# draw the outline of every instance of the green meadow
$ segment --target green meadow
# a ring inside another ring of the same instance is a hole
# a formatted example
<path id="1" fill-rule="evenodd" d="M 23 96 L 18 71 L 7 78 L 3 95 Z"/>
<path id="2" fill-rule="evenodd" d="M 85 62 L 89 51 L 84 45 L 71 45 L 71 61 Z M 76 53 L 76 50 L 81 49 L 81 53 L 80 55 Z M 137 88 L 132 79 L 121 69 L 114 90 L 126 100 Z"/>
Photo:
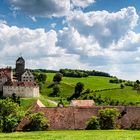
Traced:
<path id="1" fill-rule="evenodd" d="M 74 88 L 77 82 L 81 82 L 84 83 L 84 88 L 85 90 L 88 89 L 95 91 L 95 90 L 99 90 L 110 89 L 110 90 L 96 92 L 96 96 L 100 96 L 99 95 L 103 98 L 107 98 L 107 97 L 115 101 L 130 103 L 130 102 L 140 104 L 140 93 L 139 93 L 135 90 L 132 89 L 132 87 L 126 85 L 124 89 L 120 89 L 120 84 L 109 83 L 109 80 L 113 78 L 97 76 L 91 76 L 83 78 L 64 77 L 63 78 L 59 85 L 60 89 L 60 97 L 50 97 L 50 95 L 52 92 L 52 88 L 48 88 L 48 86 L 52 83 L 53 77 L 56 74 L 54 73 L 46 73 L 47 77 L 47 79 L 46 84 L 43 85 L 40 97 L 39 98 L 45 106 L 52 107 L 52 106 L 56 106 L 55 104 L 48 102 L 48 99 L 53 100 L 58 102 L 60 99 L 61 98 L 65 99 L 63 101 L 66 105 L 70 104 L 66 101 L 66 98 L 72 95 L 74 91 Z M 25 110 L 29 108 L 38 98 L 23 98 L 25 99 L 21 99 L 21 105 L 24 109 Z M 114 88 L 118 88 L 119 89 L 114 89 Z"/>
<path id="2" fill-rule="evenodd" d="M 89 131 L 83 130 L 65 130 L 63 131 L 44 131 L 28 132 L 24 132 L 6 133 L 0 133 L 0 140 L 140 140 L 140 131 L 121 130 L 87 130 Z"/>
<path id="3" fill-rule="evenodd" d="M 61 90 L 60 96 L 63 98 L 67 98 L 69 96 L 73 94 L 74 90 L 74 86 L 75 86 L 77 82 L 81 82 L 84 83 L 85 89 L 90 89 L 94 91 L 97 90 L 109 89 L 110 87 L 110 90 L 96 92 L 96 96 L 101 95 L 102 98 L 104 98 L 108 97 L 114 100 L 117 100 L 121 102 L 134 102 L 132 103 L 140 102 L 140 93 L 139 93 L 135 90 L 131 89 L 133 88 L 129 86 L 125 86 L 125 88 L 123 89 L 112 89 L 115 88 L 119 88 L 120 86 L 120 84 L 109 83 L 109 80 L 113 78 L 97 76 L 88 76 L 90 77 L 81 78 L 63 77 L 63 79 L 59 85 Z M 47 73 L 47 85 L 49 85 L 52 81 L 54 74 L 55 73 Z M 49 96 L 49 95 L 52 91 L 52 89 L 48 88 L 46 87 L 48 86 L 44 87 L 44 91 L 41 93 L 46 96 L 46 95 Z M 54 99 L 55 101 L 55 98 Z"/>

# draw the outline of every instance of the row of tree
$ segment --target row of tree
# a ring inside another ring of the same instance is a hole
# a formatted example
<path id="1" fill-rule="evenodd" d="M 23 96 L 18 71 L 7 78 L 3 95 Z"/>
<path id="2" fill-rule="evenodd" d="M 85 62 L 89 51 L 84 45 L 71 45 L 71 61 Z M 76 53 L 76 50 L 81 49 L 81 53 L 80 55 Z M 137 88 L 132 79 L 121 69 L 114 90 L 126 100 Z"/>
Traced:
<path id="1" fill-rule="evenodd" d="M 70 69 L 60 69 L 60 71 L 58 71 L 64 75 L 62 76 L 71 77 L 83 77 L 94 76 L 98 76 L 111 77 L 110 74 L 103 72 L 92 70 L 93 71 L 84 70 Z"/>

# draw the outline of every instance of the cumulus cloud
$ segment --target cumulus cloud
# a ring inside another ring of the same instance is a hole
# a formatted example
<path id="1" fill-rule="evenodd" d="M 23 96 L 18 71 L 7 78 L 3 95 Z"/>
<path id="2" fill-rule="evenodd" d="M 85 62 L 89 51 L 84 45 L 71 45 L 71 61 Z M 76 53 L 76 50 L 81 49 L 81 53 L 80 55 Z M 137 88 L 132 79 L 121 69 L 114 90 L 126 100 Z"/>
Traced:
<path id="1" fill-rule="evenodd" d="M 138 71 L 138 67 L 140 66 L 140 33 L 135 33 L 134 30 L 137 24 L 139 17 L 134 7 L 127 7 L 129 8 L 124 8 L 117 12 L 110 13 L 107 11 L 94 11 L 85 13 L 81 11 L 71 11 L 65 20 L 65 25 L 67 24 L 68 26 L 57 32 L 54 29 L 47 32 L 43 28 L 33 30 L 28 28 L 19 28 L 15 26 L 10 27 L 4 22 L 0 21 L 0 63 L 1 65 L 8 64 L 13 64 L 13 56 L 16 60 L 17 55 L 22 52 L 25 58 L 28 58 L 27 63 L 28 66 L 34 68 L 45 68 L 50 69 L 69 68 L 92 69 L 101 70 L 126 79 L 129 77 L 132 79 L 138 78 L 135 76 L 129 76 L 132 72 L 136 72 L 140 75 Z M 10 0 L 14 2 L 20 3 L 22 1 Z M 51 25 L 53 29 L 55 27 L 55 22 Z M 56 15 L 51 13 L 49 16 Z M 59 11 L 57 16 L 60 16 Z M 36 15 L 31 15 L 34 17 Z"/>
<path id="2" fill-rule="evenodd" d="M 21 52 L 26 57 L 32 59 L 36 59 L 44 57 L 54 57 L 60 55 L 64 53 L 64 50 L 61 48 L 56 47 L 55 42 L 56 44 L 57 38 L 57 33 L 53 30 L 51 30 L 47 32 L 46 33 L 44 29 L 38 29 L 32 30 L 28 28 L 19 28 L 15 26 L 9 27 L 11 26 L 5 25 L 7 24 L 0 23 L 0 50 L 1 48 L 0 55 L 2 61 L 4 57 L 8 59 L 6 60 L 10 59 L 7 57 L 15 57 Z"/>
<path id="3" fill-rule="evenodd" d="M 9 2 L 12 6 L 13 14 L 16 15 L 17 11 L 20 10 L 21 10 L 33 17 L 54 17 L 67 16 L 71 10 L 72 10 L 78 7 L 79 8 L 84 8 L 90 5 L 96 1 L 94 0 L 58 0 L 60 1 L 56 0 L 8 0 Z"/>
<path id="4" fill-rule="evenodd" d="M 79 11 L 71 12 L 67 19 L 69 26 L 71 26 L 75 28 L 81 35 L 88 36 L 93 36 L 102 48 L 106 48 L 107 47 L 114 42 L 115 43 L 117 43 L 120 38 L 125 35 L 128 31 L 133 29 L 136 25 L 138 20 L 138 16 L 134 7 L 127 7 L 129 8 L 124 8 L 119 11 L 115 13 L 110 13 L 106 11 L 96 11 L 85 13 L 81 11 Z"/>
<path id="5" fill-rule="evenodd" d="M 65 67 L 81 69 L 88 68 L 88 65 L 81 62 L 80 61 L 80 56 L 75 54 L 69 54 L 64 51 L 66 50 L 57 46 L 56 45 L 57 39 L 57 35 L 56 31 L 52 30 L 45 32 L 45 30 L 41 28 L 39 29 L 34 29 L 34 30 L 27 28 L 19 28 L 15 26 L 11 26 L 11 27 L 6 24 L 2 22 L 0 24 L 0 67 L 9 66 L 9 65 L 13 66 L 15 65 L 15 61 L 20 53 L 21 52 L 26 61 L 26 67 L 31 68 L 39 68 L 54 69 L 67 68 Z"/>
<path id="6" fill-rule="evenodd" d="M 66 14 L 69 12 L 70 8 L 70 1 L 68 0 L 59 0 L 61 1 L 55 0 L 9 0 L 10 4 L 15 8 L 19 10 L 21 10 L 32 16 L 50 17 L 54 16 L 56 17 L 68 15 Z"/>
<path id="7" fill-rule="evenodd" d="M 72 0 L 72 5 L 75 7 L 79 7 L 84 8 L 95 2 L 95 0 Z"/>

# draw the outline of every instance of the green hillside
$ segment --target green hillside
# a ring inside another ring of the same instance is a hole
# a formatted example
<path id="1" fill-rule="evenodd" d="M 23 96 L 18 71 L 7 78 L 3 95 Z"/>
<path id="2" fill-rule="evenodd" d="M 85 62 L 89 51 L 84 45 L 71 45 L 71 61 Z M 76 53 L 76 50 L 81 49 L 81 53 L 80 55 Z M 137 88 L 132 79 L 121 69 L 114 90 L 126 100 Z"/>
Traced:
<path id="1" fill-rule="evenodd" d="M 52 88 L 48 88 L 49 85 L 53 83 L 53 76 L 56 74 L 54 73 L 46 73 L 47 77 L 47 80 L 45 84 L 43 85 L 42 86 L 41 95 L 39 99 L 41 100 L 43 104 L 50 107 L 51 106 L 57 106 L 53 104 L 48 102 L 48 99 L 53 100 L 59 102 L 61 97 L 66 105 L 70 104 L 69 103 L 66 99 L 74 93 L 74 88 L 77 82 L 81 82 L 84 83 L 84 90 L 89 89 L 95 91 L 89 96 L 94 96 L 95 93 L 97 97 L 98 96 L 101 96 L 102 99 L 109 98 L 114 101 L 118 101 L 122 103 L 129 103 L 140 104 L 140 93 L 139 93 L 135 90 L 133 90 L 133 87 L 127 86 L 124 87 L 126 88 L 120 89 L 120 84 L 110 83 L 109 80 L 114 78 L 107 77 L 95 76 L 91 76 L 82 78 L 64 77 L 63 78 L 59 85 L 60 89 L 60 96 L 58 97 L 51 97 L 50 95 L 52 92 Z M 38 98 L 29 98 L 27 99 L 21 99 L 21 107 L 22 105 L 24 109 L 26 109 L 34 103 L 37 99 Z"/>
<path id="2" fill-rule="evenodd" d="M 60 96 L 60 97 L 54 97 L 49 97 L 50 93 L 52 93 L 52 88 L 47 88 L 47 87 L 51 82 L 52 84 L 52 78 L 53 80 L 54 73 L 47 73 L 47 82 L 45 86 L 44 86 L 41 94 L 44 96 L 48 96 L 48 98 L 55 100 L 59 100 L 60 98 L 61 97 L 64 98 L 66 98 L 72 95 L 74 91 L 74 87 L 78 81 L 84 83 L 84 88 L 85 90 L 88 89 L 95 91 L 96 95 L 96 96 L 100 96 L 104 99 L 105 98 L 109 98 L 115 101 L 124 102 L 128 103 L 129 102 L 136 103 L 140 102 L 140 93 L 139 93 L 135 90 L 133 90 L 133 88 L 129 86 L 125 86 L 125 88 L 124 89 L 120 89 L 120 84 L 110 83 L 109 82 L 110 79 L 113 79 L 108 77 L 95 76 L 91 76 L 82 78 L 64 77 L 63 78 L 63 79 L 59 85 L 61 91 Z M 105 90 L 105 89 L 109 89 L 111 90 L 101 91 L 99 90 Z M 114 89 L 114 88 L 118 88 L 119 89 Z M 99 91 L 97 92 L 98 89 Z"/>

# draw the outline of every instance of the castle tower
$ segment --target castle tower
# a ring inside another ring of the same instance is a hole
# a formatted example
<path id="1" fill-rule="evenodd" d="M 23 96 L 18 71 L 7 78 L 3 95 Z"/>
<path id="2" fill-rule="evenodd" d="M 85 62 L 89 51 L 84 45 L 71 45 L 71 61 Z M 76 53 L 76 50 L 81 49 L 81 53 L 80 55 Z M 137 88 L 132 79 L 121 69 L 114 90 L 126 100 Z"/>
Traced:
<path id="1" fill-rule="evenodd" d="M 22 74 L 25 72 L 25 59 L 24 61 L 23 57 L 19 57 L 16 61 L 16 70 L 15 68 L 16 76 L 18 81 L 21 81 Z"/>

